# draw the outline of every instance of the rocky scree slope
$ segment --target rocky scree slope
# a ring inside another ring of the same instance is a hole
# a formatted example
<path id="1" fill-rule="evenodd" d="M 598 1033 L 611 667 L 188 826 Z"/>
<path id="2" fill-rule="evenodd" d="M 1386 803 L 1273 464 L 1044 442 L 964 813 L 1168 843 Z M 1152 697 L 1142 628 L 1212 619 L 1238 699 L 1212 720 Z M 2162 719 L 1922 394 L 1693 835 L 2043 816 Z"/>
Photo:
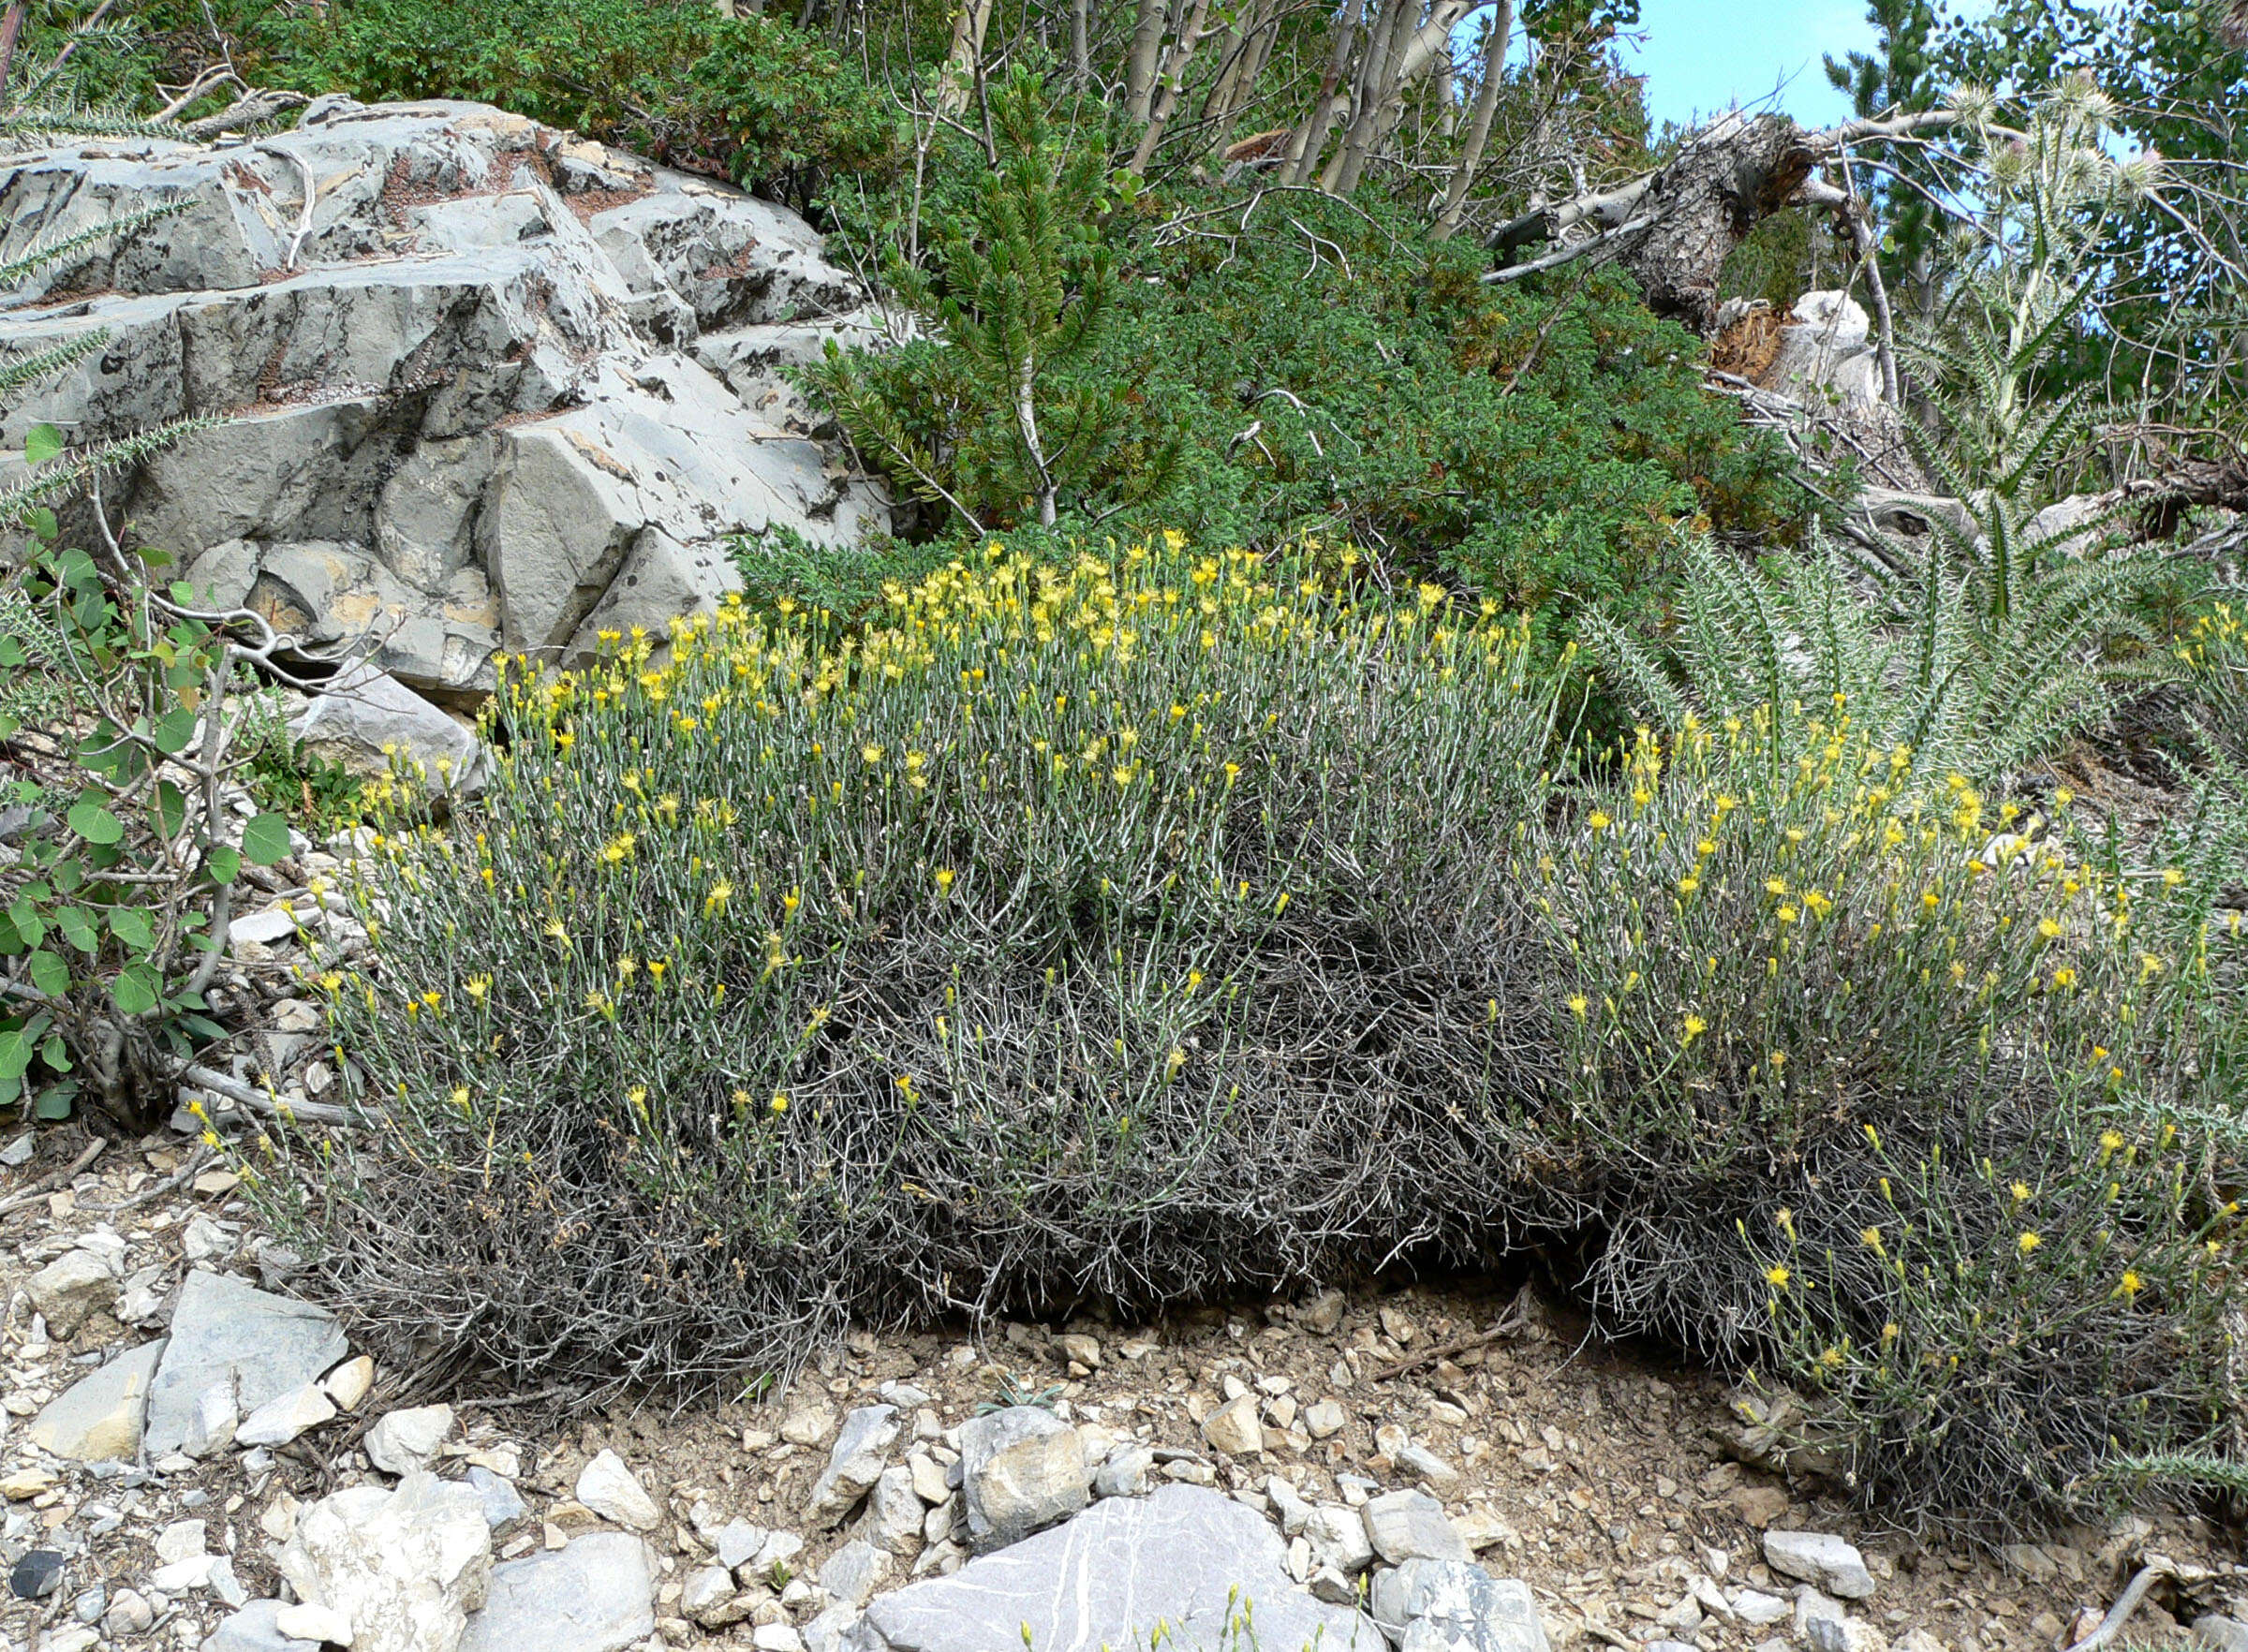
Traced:
<path id="1" fill-rule="evenodd" d="M 0 165 L 0 258 L 163 207 L 170 214 L 91 242 L 0 302 L 0 347 L 37 352 L 107 329 L 107 346 L 9 411 L 0 442 L 18 451 L 31 424 L 51 420 L 85 443 L 197 415 L 229 420 L 180 441 L 111 488 L 106 507 L 133 541 L 172 551 L 216 603 L 253 605 L 322 656 L 359 654 L 422 695 L 464 711 L 483 699 L 502 650 L 569 661 L 606 628 L 659 627 L 739 583 L 724 549 L 728 535 L 785 527 L 819 543 L 848 544 L 888 520 L 881 497 L 814 439 L 814 418 L 776 375 L 835 336 L 872 336 L 864 289 L 823 258 L 818 234 L 787 210 L 482 105 L 443 102 L 367 106 L 328 96 L 286 135 L 217 146 L 143 140 L 87 142 L 14 156 Z"/>

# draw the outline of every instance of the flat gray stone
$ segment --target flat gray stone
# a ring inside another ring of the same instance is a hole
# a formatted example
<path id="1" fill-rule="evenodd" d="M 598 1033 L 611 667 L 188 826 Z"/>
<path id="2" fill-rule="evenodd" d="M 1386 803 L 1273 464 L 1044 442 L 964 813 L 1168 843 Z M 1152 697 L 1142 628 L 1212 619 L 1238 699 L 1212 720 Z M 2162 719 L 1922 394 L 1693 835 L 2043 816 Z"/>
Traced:
<path id="1" fill-rule="evenodd" d="M 1548 1652 L 1548 1643 L 1529 1586 L 1517 1580 L 1494 1580 L 1472 1561 L 1415 1558 L 1376 1574 L 1368 1596 L 1374 1620 L 1392 1636 L 1400 1652 Z"/>
<path id="2" fill-rule="evenodd" d="M 185 1448 L 199 1433 L 199 1406 L 206 1393 L 217 1387 L 233 1390 L 237 1415 L 248 1413 L 314 1380 L 343 1359 L 348 1350 L 344 1332 L 332 1316 L 311 1305 L 266 1293 L 235 1277 L 198 1270 L 188 1274 L 175 1306 L 170 1335 L 153 1381 L 143 1446 L 151 1458 Z"/>
<path id="3" fill-rule="evenodd" d="M 856 1606 L 865 1606 L 892 1572 L 892 1559 L 889 1553 L 877 1549 L 864 1540 L 854 1539 L 839 1547 L 821 1566 L 819 1574 L 820 1586 L 836 1599 Z"/>
<path id="4" fill-rule="evenodd" d="M 1384 1641 L 1373 1624 L 1350 1608 L 1315 1601 L 1290 1584 L 1281 1539 L 1258 1513 L 1212 1490 L 1171 1483 L 1144 1498 L 1106 1498 L 1071 1522 L 971 1561 L 950 1577 L 930 1579 L 876 1599 L 840 1641 L 845 1652 L 1020 1652 L 1026 1641 L 1039 1652 L 1090 1652 L 1146 1645 L 1160 1624 L 1166 1652 L 1220 1652 L 1234 1645 L 1226 1625 L 1244 1605 L 1253 1613 L 1257 1645 L 1266 1652 L 1294 1652 L 1315 1642 L 1323 1652 L 1383 1652 Z"/>
<path id="5" fill-rule="evenodd" d="M 847 1415 L 831 1450 L 828 1465 L 812 1487 L 806 1509 L 807 1518 L 822 1527 L 836 1526 L 868 1494 L 883 1471 L 888 1453 L 900 1433 L 897 1409 L 887 1404 L 853 1409 Z"/>
<path id="6" fill-rule="evenodd" d="M 470 1467 L 466 1477 L 466 1482 L 481 1498 L 487 1525 L 495 1530 L 525 1512 L 525 1505 L 512 1482 L 503 1476 L 479 1465 Z"/>
<path id="7" fill-rule="evenodd" d="M 355 773 L 377 776 L 389 771 L 392 754 L 422 770 L 430 787 L 467 795 L 481 788 L 486 765 L 476 734 L 390 674 L 362 660 L 338 672 L 289 724 L 289 731 L 312 754 L 341 764 Z"/>
<path id="8" fill-rule="evenodd" d="M 486 1607 L 471 1615 L 458 1652 L 616 1652 L 654 1631 L 653 1583 L 646 1549 L 641 1539 L 629 1533 L 612 1532 L 582 1536 L 557 1551 L 544 1552 L 493 1567 Z"/>
<path id="9" fill-rule="evenodd" d="M 121 1353 L 49 1403 L 37 1415 L 27 1433 L 32 1442 L 55 1456 L 77 1461 L 134 1461 L 139 1457 L 148 1394 L 166 1342 L 158 1339 Z"/>

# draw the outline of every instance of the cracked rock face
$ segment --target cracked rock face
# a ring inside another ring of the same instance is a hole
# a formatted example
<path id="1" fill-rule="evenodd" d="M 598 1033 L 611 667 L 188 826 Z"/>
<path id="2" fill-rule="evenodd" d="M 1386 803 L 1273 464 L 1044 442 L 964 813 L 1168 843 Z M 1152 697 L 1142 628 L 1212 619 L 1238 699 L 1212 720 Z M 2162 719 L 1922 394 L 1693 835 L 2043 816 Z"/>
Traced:
<path id="1" fill-rule="evenodd" d="M 663 626 L 738 585 L 729 537 L 785 527 L 816 543 L 849 544 L 888 522 L 880 496 L 812 439 L 814 418 L 778 375 L 836 337 L 869 338 L 865 292 L 822 256 L 818 235 L 787 210 L 478 104 L 441 102 L 365 106 L 333 96 L 312 104 L 294 132 L 219 148 L 143 140 L 82 143 L 12 157 L 0 173 L 0 258 L 159 208 L 170 214 L 97 238 L 37 274 L 0 306 L 0 346 L 30 353 L 107 330 L 105 345 L 9 410 L 0 445 L 18 450 L 30 424 L 52 420 L 90 443 L 187 416 L 227 416 L 232 422 L 192 434 L 126 477 L 106 503 L 131 540 L 174 552 L 190 581 L 222 603 L 249 605 L 324 656 L 357 652 L 421 694 L 466 710 L 488 693 L 501 650 L 568 661 L 590 652 L 599 630 Z"/>

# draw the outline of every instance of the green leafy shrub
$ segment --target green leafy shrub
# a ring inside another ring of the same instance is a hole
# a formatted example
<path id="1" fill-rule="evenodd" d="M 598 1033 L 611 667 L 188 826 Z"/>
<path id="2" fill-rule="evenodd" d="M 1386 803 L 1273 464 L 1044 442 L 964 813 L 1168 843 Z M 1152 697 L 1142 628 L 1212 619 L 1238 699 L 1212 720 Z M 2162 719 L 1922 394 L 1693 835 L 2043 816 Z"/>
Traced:
<path id="1" fill-rule="evenodd" d="M 239 772 L 250 649 L 228 635 L 228 626 L 255 616 L 199 613 L 156 587 L 157 553 L 129 558 L 108 535 L 99 509 L 88 513 L 102 540 L 96 553 L 65 545 L 53 505 L 80 495 L 107 470 L 131 464 L 200 421 L 182 421 L 74 450 L 50 423 L 29 429 L 20 478 L 0 493 L 0 528 L 21 535 L 21 561 L 0 570 L 0 741 L 9 774 L 0 804 L 0 1099 L 35 1117 L 63 1118 L 83 1100 L 129 1128 L 148 1126 L 170 1106 L 176 1079 L 201 1045 L 223 1035 L 204 996 L 222 956 L 234 884 L 244 863 L 270 865 L 290 850 L 288 820 L 270 811 L 240 822 L 228 811 L 222 787 Z M 0 399 L 8 399 L 106 343 L 104 330 L 57 349 L 0 363 Z M 0 289 L 89 241 L 160 214 L 124 219 L 0 265 Z M 70 126 L 78 114 L 31 110 L 23 120 Z"/>
<path id="2" fill-rule="evenodd" d="M 1068 360 L 1042 365 L 1042 406 L 1098 408 L 1085 422 L 1106 468 L 1060 505 L 1064 528 L 1131 536 L 1190 521 L 1203 542 L 1273 549 L 1310 537 L 1366 549 L 1392 579 L 1434 578 L 1492 597 L 1563 633 L 1590 607 L 1651 619 L 1660 614 L 1691 532 L 1783 538 L 1797 534 L 1804 509 L 1770 440 L 1745 433 L 1732 406 L 1702 388 L 1700 342 L 1650 314 L 1614 271 L 1499 292 L 1480 280 L 1486 256 L 1471 242 L 1427 243 L 1414 214 L 1313 195 L 1186 202 L 1147 191 L 1106 196 L 1087 215 L 1117 273 L 1107 315 Z M 983 529 L 1013 530 L 1040 518 L 1018 465 L 995 470 L 976 455 L 1005 449 L 1013 407 L 986 373 L 969 396 L 953 351 L 930 341 L 876 359 L 851 359 L 850 394 L 834 397 L 842 421 L 867 458 L 889 468 L 904 491 L 926 491 L 921 472 L 965 500 Z M 947 228 L 939 244 L 997 245 L 1001 229 L 973 186 L 990 174 L 981 149 L 948 135 L 935 148 L 925 216 Z M 902 244 L 910 240 L 898 203 L 878 194 L 836 200 L 847 236 Z M 934 321 L 941 301 L 967 302 L 933 271 L 928 286 L 901 288 Z M 938 532 L 973 539 L 948 508 Z"/>
<path id="3" fill-rule="evenodd" d="M 1570 690 L 1516 625 L 1464 612 L 1437 587 L 1353 601 L 1306 560 L 1131 551 L 1059 568 L 996 548 L 891 596 L 863 632 L 735 606 L 680 629 L 663 664 L 641 639 L 580 675 L 511 682 L 500 712 L 513 741 L 474 836 L 399 830 L 360 899 L 377 951 L 364 969 L 324 977 L 336 1039 L 365 1074 L 369 1131 L 314 1152 L 277 1134 L 245 1166 L 337 1291 L 401 1337 L 431 1333 L 513 1372 L 716 1383 L 789 1365 L 850 1319 L 1054 1310 L 1092 1294 L 1132 1309 L 1347 1274 L 1403 1254 L 1467 1262 L 1530 1243 L 1576 1260 L 1605 1328 L 1664 1334 L 1807 1391 L 1838 1462 L 1888 1509 L 2002 1519 L 2090 1510 L 2134 1461 L 2191 1458 L 2229 1407 L 2216 1339 L 2241 1289 L 2201 1246 L 2229 1244 L 2244 1036 L 2241 939 L 2210 922 L 2218 848 L 2182 846 L 2168 876 L 2118 865 L 1955 782 L 1908 786 L 1912 762 L 1841 715 L 1792 712 L 1777 756 L 1766 713 L 1639 739 L 1606 780 L 1566 789 L 1544 765 L 1569 742 Z M 2007 1191 L 2031 1186 L 2053 1249 L 2023 1271 Z M 2062 1241 L 2098 1206 L 2108 1248 L 2063 1268 Z M 1945 1271 L 1945 1290 L 1865 1270 L 1898 1255 Z M 2142 1147 L 2122 1176 L 2107 1130 Z"/>
<path id="4" fill-rule="evenodd" d="M 245 760 L 228 744 L 241 730 L 241 664 L 222 628 L 155 592 L 145 572 L 52 545 L 52 517 L 36 526 L 46 553 L 0 587 L 0 670 L 25 673 L 40 693 L 35 718 L 0 713 L 0 730 L 17 773 L 5 798 L 21 814 L 8 839 L 12 857 L 0 872 L 0 1103 L 20 1102 L 41 1118 L 65 1117 L 81 1099 L 131 1128 L 144 1126 L 169 1106 L 174 1080 L 202 1043 L 224 1036 L 204 996 L 222 956 L 233 887 L 244 864 L 272 864 L 290 852 L 288 821 L 274 811 L 237 822 L 223 806 L 218 788 Z"/>
<path id="5" fill-rule="evenodd" d="M 831 172 L 848 170 L 879 177 L 889 161 L 893 133 L 863 81 L 835 53 L 784 22 L 759 15 L 726 16 L 713 5 L 631 0 L 338 0 L 319 8 L 247 6 L 237 11 L 251 49 L 275 81 L 312 92 L 341 90 L 365 100 L 445 96 L 489 101 L 555 125 L 578 129 L 684 169 L 713 172 L 806 205 Z"/>

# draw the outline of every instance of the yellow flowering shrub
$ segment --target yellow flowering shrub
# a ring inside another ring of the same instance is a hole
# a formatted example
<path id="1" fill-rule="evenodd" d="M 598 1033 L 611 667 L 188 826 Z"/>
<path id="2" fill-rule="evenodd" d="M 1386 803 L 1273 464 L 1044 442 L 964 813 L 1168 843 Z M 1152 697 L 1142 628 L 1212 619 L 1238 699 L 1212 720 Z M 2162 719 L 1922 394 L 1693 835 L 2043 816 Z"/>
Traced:
<path id="1" fill-rule="evenodd" d="M 1095 1292 L 1140 1305 L 1343 1272 L 1371 1250 L 1464 1232 L 1443 1202 L 1398 1198 L 1398 1187 L 1451 1176 L 1444 1112 L 1475 1102 L 1504 1053 L 1486 1002 L 1521 991 L 1494 938 L 1522 926 L 1512 856 L 1545 798 L 1563 689 L 1533 668 L 1524 628 L 1427 590 L 1363 602 L 1342 593 L 1353 559 L 1265 561 L 1165 543 L 1057 568 L 993 549 L 901 590 L 863 630 L 734 604 L 662 638 L 625 637 L 585 671 L 510 674 L 495 714 L 504 751 L 474 830 L 397 832 L 367 903 L 382 910 L 373 967 L 342 973 L 332 995 L 337 1035 L 386 1111 L 364 1144 L 281 1181 L 328 1192 L 302 1219 L 362 1310 L 422 1329 L 434 1322 L 506 1367 L 707 1382 L 792 1364 L 845 1318 L 1040 1305 Z"/>
<path id="2" fill-rule="evenodd" d="M 1626 755 L 1615 821 L 1555 851 L 1541 896 L 1563 961 L 1552 989 L 1567 1050 L 1565 1104 L 1524 1099 L 1520 1124 L 1546 1166 L 1598 1168 L 1608 1231 L 1587 1283 L 1615 1320 L 1664 1332 L 1815 1395 L 1819 1448 L 1840 1447 L 1855 1485 L 1892 1518 L 1962 1512 L 1986 1520 L 2089 1512 L 2145 1477 L 2223 1478 L 2248 1468 L 2225 1459 L 2232 1331 L 2243 1304 L 2238 1213 L 2248 1017 L 2239 912 L 2213 911 L 2226 858 L 2174 843 L 2183 865 L 2119 866 L 2063 812 L 2051 821 L 1983 798 L 1963 779 L 1911 781 L 1912 753 L 1865 742 L 1842 707 L 1810 720 L 1790 761 L 1776 765 L 1763 714 L 1661 739 L 1645 730 Z"/>
<path id="3" fill-rule="evenodd" d="M 2225 877 L 2190 849 L 2141 869 L 1959 783 L 1904 786 L 1912 756 L 1867 746 L 1846 712 L 1684 728 L 1571 771 L 1572 691 L 1513 623 L 1429 588 L 1369 597 L 1349 556 L 1202 554 L 1176 539 L 1057 567 L 991 549 L 889 597 L 865 627 L 734 605 L 566 674 L 510 673 L 495 718 L 504 750 L 480 816 L 443 833 L 401 822 L 365 889 L 373 956 L 322 978 L 337 1043 L 362 1072 L 373 1128 L 318 1154 L 277 1135 L 255 1185 L 372 1324 L 442 1341 L 521 1376 L 715 1385 L 791 1366 L 850 1320 L 1046 1310 L 1098 1296 L 1130 1312 L 1344 1276 L 1398 1256 L 1464 1265 L 1529 1244 L 1575 1259 L 1605 1328 L 1663 1334 L 1806 1390 L 1861 1493 L 1899 1512 L 2008 1515 L 2086 1508 L 2138 1472 L 2202 1472 L 2227 1395 L 2222 1325 L 2242 1306 L 2232 1250 L 2243 1029 L 2241 940 L 2211 913 Z"/>

